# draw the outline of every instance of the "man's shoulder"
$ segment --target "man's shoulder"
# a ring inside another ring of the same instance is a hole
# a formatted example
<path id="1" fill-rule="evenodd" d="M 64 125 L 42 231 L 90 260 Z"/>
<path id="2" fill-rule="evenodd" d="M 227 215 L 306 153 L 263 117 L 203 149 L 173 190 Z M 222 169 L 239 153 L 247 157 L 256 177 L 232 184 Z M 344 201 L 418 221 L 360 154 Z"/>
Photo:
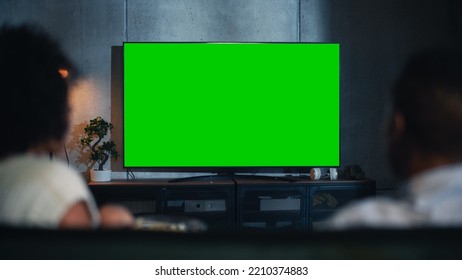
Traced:
<path id="1" fill-rule="evenodd" d="M 411 205 L 404 201 L 387 198 L 370 198 L 349 205 L 334 215 L 328 223 L 328 228 L 338 229 L 366 227 L 372 228 L 375 227 L 393 227 L 397 228 L 408 227 L 420 221 L 421 220 L 421 216 L 413 211 Z"/>

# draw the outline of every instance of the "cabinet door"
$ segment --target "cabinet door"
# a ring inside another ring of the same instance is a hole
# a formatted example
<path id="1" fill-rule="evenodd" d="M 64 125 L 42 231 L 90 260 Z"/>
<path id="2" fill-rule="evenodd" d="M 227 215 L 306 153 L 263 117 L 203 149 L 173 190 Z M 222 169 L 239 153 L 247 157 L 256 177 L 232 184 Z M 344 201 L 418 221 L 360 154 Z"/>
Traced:
<path id="1" fill-rule="evenodd" d="M 117 204 L 126 207 L 134 216 L 149 215 L 154 215 L 161 214 L 161 189 L 156 187 L 144 186 L 92 186 L 90 189 L 93 194 L 98 205 L 99 206 L 106 204 Z"/>
<path id="2" fill-rule="evenodd" d="M 311 205 L 309 213 L 309 228 L 315 229 L 328 219 L 333 214 L 346 205 L 353 202 L 366 197 L 375 195 L 375 186 L 372 184 L 359 184 L 355 185 L 350 185 L 312 186 L 309 188 Z"/>
<path id="3" fill-rule="evenodd" d="M 235 210 L 234 191 L 233 187 L 195 187 L 193 188 L 183 187 L 177 188 L 166 188 L 164 196 L 164 213 L 168 215 L 194 217 L 192 218 L 197 218 L 207 223 L 209 228 L 213 229 L 222 228 L 234 228 L 235 222 Z"/>
<path id="4" fill-rule="evenodd" d="M 271 229 L 275 230 L 294 229 L 304 229 L 306 217 L 306 189 L 303 187 L 273 187 L 269 186 L 249 187 L 241 186 L 239 193 L 239 224 L 240 228 L 255 229 Z"/>

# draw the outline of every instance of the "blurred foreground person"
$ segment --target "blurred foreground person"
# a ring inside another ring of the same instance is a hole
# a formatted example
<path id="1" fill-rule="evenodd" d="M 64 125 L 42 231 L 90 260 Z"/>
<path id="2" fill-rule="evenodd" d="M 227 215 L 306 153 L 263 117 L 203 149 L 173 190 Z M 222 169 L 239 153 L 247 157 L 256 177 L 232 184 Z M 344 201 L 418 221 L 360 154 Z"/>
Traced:
<path id="1" fill-rule="evenodd" d="M 462 226 L 462 51 L 429 51 L 415 56 L 409 61 L 400 77 L 397 81 L 393 93 L 393 112 L 389 134 L 389 154 L 392 168 L 398 176 L 405 180 L 404 190 L 406 195 L 399 200 L 380 198 L 367 200 L 352 204 L 339 212 L 328 223 L 328 228 L 375 227 L 388 227 L 403 228 L 425 226 Z"/>
<path id="2" fill-rule="evenodd" d="M 112 227 L 125 227 L 133 225 L 133 217 L 123 208 L 112 206 L 101 209 L 101 214 L 87 186 L 79 174 L 62 162 L 50 159 L 48 154 L 62 149 L 68 128 L 69 115 L 68 92 L 68 83 L 64 75 L 59 73 L 64 70 L 72 73 L 73 67 L 54 41 L 38 29 L 26 25 L 18 27 L 4 26 L 0 28 L 0 94 L 1 100 L 0 118 L 2 122 L 2 135 L 0 139 L 0 224 L 27 227 L 64 228 L 95 228 L 99 226 Z"/>

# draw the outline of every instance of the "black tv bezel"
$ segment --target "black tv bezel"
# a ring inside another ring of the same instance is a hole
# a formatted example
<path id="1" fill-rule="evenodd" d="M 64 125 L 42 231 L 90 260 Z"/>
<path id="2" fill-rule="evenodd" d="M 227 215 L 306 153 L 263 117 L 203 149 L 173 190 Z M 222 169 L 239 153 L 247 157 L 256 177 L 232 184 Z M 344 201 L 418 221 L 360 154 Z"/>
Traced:
<path id="1" fill-rule="evenodd" d="M 122 155 L 120 156 L 123 162 L 123 169 L 138 172 L 169 173 L 193 173 L 216 174 L 298 174 L 302 174 L 309 173 L 310 169 L 315 167 L 328 168 L 337 168 L 341 166 L 341 97 L 341 44 L 337 42 L 272 42 L 230 41 L 176 41 L 172 42 L 166 41 L 124 41 L 122 47 L 122 123 Z M 228 166 L 199 166 L 195 167 L 167 166 L 126 166 L 124 158 L 125 152 L 125 101 L 125 69 L 124 64 L 125 60 L 124 53 L 124 48 L 125 44 L 154 44 L 152 43 L 165 44 L 204 44 L 208 43 L 239 44 L 320 44 L 337 44 L 339 47 L 339 103 L 339 145 L 338 149 L 339 153 L 339 165 L 319 166 Z"/>

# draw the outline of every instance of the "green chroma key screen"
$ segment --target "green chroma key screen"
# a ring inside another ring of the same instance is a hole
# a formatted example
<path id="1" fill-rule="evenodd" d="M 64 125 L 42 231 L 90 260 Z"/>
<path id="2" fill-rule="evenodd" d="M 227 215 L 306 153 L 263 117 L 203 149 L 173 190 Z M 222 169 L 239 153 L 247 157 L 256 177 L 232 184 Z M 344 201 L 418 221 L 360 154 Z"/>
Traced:
<path id="1" fill-rule="evenodd" d="M 339 166 L 339 44 L 282 43 L 124 43 L 124 167 L 290 167 Z"/>

